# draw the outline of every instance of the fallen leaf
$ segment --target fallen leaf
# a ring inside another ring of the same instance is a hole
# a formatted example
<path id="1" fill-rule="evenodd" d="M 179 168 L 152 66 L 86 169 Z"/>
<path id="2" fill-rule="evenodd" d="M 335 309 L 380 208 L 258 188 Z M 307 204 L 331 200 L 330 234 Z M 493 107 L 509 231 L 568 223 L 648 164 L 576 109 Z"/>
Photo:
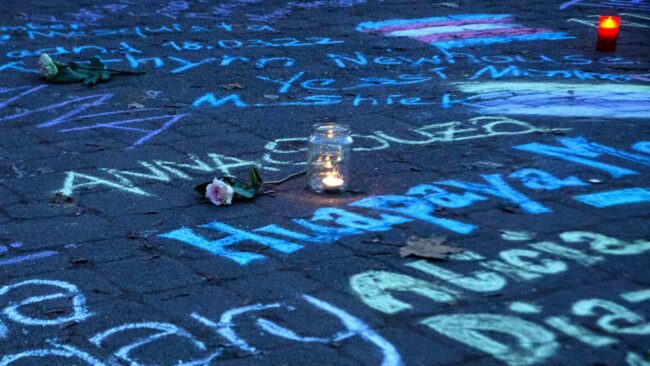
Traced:
<path id="1" fill-rule="evenodd" d="M 447 237 L 432 236 L 428 238 L 422 238 L 415 236 L 411 236 L 408 240 L 405 246 L 400 248 L 399 253 L 401 257 L 414 256 L 424 258 L 431 258 L 444 260 L 451 254 L 462 252 L 465 249 L 446 245 L 442 245 L 447 241 Z"/>
<path id="2" fill-rule="evenodd" d="M 241 89 L 243 89 L 243 87 L 241 84 L 237 83 L 228 83 L 230 84 L 225 84 L 221 85 L 222 88 L 226 90 Z"/>

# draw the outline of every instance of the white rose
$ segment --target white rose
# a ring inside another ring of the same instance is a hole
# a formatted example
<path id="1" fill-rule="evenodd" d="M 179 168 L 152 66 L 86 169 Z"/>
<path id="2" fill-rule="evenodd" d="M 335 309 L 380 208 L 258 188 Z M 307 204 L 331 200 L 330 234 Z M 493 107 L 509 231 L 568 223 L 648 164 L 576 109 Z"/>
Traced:
<path id="1" fill-rule="evenodd" d="M 219 206 L 224 205 L 230 205 L 234 194 L 234 191 L 232 187 L 220 179 L 215 178 L 212 183 L 208 184 L 206 188 L 205 196 L 215 205 Z"/>

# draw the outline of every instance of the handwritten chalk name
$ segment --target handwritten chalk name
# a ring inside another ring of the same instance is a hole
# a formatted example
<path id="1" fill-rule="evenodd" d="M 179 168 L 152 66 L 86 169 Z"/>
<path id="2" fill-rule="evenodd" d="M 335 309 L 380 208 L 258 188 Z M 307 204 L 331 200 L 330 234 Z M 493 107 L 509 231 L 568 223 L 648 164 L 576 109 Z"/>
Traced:
<path id="1" fill-rule="evenodd" d="M 253 242 L 283 254 L 290 254 L 305 248 L 300 242 L 330 244 L 344 237 L 391 230 L 394 226 L 418 220 L 428 223 L 441 229 L 464 235 L 471 233 L 477 229 L 476 225 L 436 215 L 436 208 L 458 209 L 497 200 L 517 207 L 524 213 L 537 215 L 551 213 L 552 209 L 532 199 L 508 183 L 501 174 L 480 175 L 481 181 L 469 181 L 450 179 L 417 185 L 408 189 L 404 195 L 391 195 L 373 196 L 349 203 L 348 207 L 375 211 L 376 215 L 370 216 L 334 207 L 327 207 L 316 210 L 310 219 L 292 219 L 300 231 L 273 224 L 251 230 L 242 230 L 218 221 L 213 221 L 198 227 L 209 232 L 221 234 L 222 238 L 213 238 L 186 227 L 164 233 L 158 236 L 181 242 L 243 265 L 266 259 L 264 254 L 239 251 L 232 246 L 244 242 Z M 639 173 L 630 169 L 601 162 L 594 159 L 604 154 L 614 156 L 643 165 L 650 166 L 650 156 L 632 153 L 588 141 L 582 137 L 572 138 L 557 138 L 563 147 L 534 143 L 515 146 L 515 149 L 558 158 L 571 163 L 580 164 L 608 173 L 615 178 Z M 587 183 L 575 176 L 559 177 L 540 169 L 523 168 L 510 173 L 507 177 L 522 184 L 525 188 L 536 191 L 553 191 L 569 187 L 586 187 Z M 643 203 L 647 201 L 647 196 L 640 195 L 636 199 L 628 199 L 624 204 Z M 463 193 L 454 193 L 440 186 L 446 186 L 461 189 Z M 617 196 L 609 197 L 618 201 Z M 267 234 L 283 237 L 282 239 Z"/>
<path id="2" fill-rule="evenodd" d="M 478 293 L 494 293 L 503 289 L 508 283 L 508 278 L 518 281 L 541 281 L 548 276 L 560 274 L 568 270 L 567 260 L 585 266 L 591 266 L 605 261 L 605 256 L 635 256 L 650 252 L 650 241 L 641 239 L 629 242 L 597 233 L 585 231 L 567 231 L 558 235 L 565 244 L 586 244 L 590 252 L 549 241 L 530 243 L 526 249 L 520 248 L 504 250 L 498 253 L 499 260 L 489 260 L 476 252 L 468 251 L 451 256 L 452 262 L 475 263 L 481 268 L 468 274 L 459 273 L 427 261 L 420 260 L 406 263 L 407 267 L 435 277 L 437 281 L 429 281 L 399 273 L 384 271 L 367 271 L 350 277 L 350 287 L 366 305 L 385 314 L 394 314 L 413 309 L 411 304 L 397 299 L 391 294 L 395 292 L 416 294 L 438 303 L 451 303 L 459 300 L 463 291 Z M 560 349 L 554 332 L 541 325 L 518 316 L 495 314 L 491 312 L 438 315 L 423 319 L 420 323 L 445 336 L 486 353 L 510 365 L 530 365 L 543 362 L 554 355 Z M 544 323 L 563 335 L 595 348 L 614 345 L 620 342 L 615 335 L 650 335 L 650 328 L 642 316 L 613 301 L 602 299 L 585 299 L 575 302 L 571 308 L 573 315 L 580 317 L 599 317 L 595 323 L 610 335 L 594 332 L 562 315 L 545 317 Z M 522 314 L 539 314 L 543 310 L 535 304 L 514 301 L 508 310 Z M 650 289 L 620 293 L 623 299 L 632 303 L 650 300 Z M 496 334 L 507 335 L 512 338 L 491 338 Z M 508 238 L 504 235 L 506 240 L 522 240 L 522 238 Z M 596 307 L 599 314 L 604 311 L 606 315 L 596 315 Z M 627 352 L 628 358 L 635 353 Z"/>
<path id="3" fill-rule="evenodd" d="M 192 154 L 186 162 L 173 162 L 166 160 L 143 161 L 137 162 L 144 170 L 126 170 L 103 168 L 98 169 L 109 176 L 100 176 L 71 171 L 67 172 L 64 182 L 59 191 L 68 196 L 93 188 L 106 188 L 110 191 L 128 193 L 143 196 L 153 196 L 133 181 L 135 180 L 156 183 L 167 183 L 178 179 L 191 180 L 195 174 L 211 174 L 217 172 L 224 175 L 233 175 L 237 171 L 255 166 L 267 172 L 278 172 L 283 168 L 305 165 L 306 143 L 307 137 L 293 137 L 276 139 L 265 144 L 265 152 L 261 159 L 249 160 L 213 153 L 207 154 L 208 161 Z M 536 126 L 527 122 L 508 118 L 486 117 L 475 117 L 464 123 L 454 121 L 444 123 L 428 124 L 411 130 L 389 134 L 383 131 L 376 131 L 371 134 L 353 134 L 356 144 L 354 151 L 365 153 L 389 149 L 395 145 L 414 146 L 425 146 L 430 144 L 536 133 L 551 133 L 551 129 Z"/>
<path id="4" fill-rule="evenodd" d="M 0 366 L 6 366 L 22 360 L 39 359 L 41 363 L 57 362 L 53 360 L 67 359 L 93 366 L 103 366 L 124 363 L 132 365 L 151 364 L 170 364 L 159 351 L 160 347 L 183 347 L 192 359 L 184 360 L 173 359 L 175 365 L 194 366 L 205 365 L 218 358 L 226 351 L 226 347 L 237 350 L 245 355 L 252 355 L 260 353 L 259 345 L 253 345 L 249 339 L 256 339 L 261 344 L 270 336 L 287 343 L 304 343 L 327 348 L 330 343 L 356 339 L 370 347 L 375 358 L 384 366 L 402 366 L 401 356 L 395 347 L 364 321 L 333 304 L 309 295 L 301 294 L 296 301 L 255 304 L 228 309 L 215 321 L 196 312 L 191 313 L 189 317 L 196 327 L 204 327 L 208 334 L 219 339 L 205 343 L 187 330 L 168 322 L 143 321 L 118 325 L 99 332 L 87 338 L 88 344 L 83 348 L 92 348 L 92 352 L 84 351 L 80 346 L 63 343 L 55 339 L 45 340 L 46 347 L 12 353 L 4 348 L 0 360 Z M 7 302 L 0 314 L 14 325 L 25 327 L 59 327 L 70 322 L 81 323 L 96 315 L 88 309 L 85 297 L 74 284 L 62 281 L 35 279 L 0 287 L 0 303 Z M 316 316 L 310 324 L 316 325 L 324 315 L 338 321 L 342 329 L 330 335 L 314 336 L 302 336 L 301 332 L 313 334 L 313 329 L 304 326 L 291 329 L 285 324 L 297 316 L 304 320 L 304 316 L 313 317 L 315 312 Z M 72 305 L 60 309 L 66 313 L 54 317 L 50 314 L 28 315 L 27 312 L 33 313 L 36 305 L 48 303 L 65 301 Z M 47 295 L 31 296 L 19 301 L 8 301 L 7 297 L 14 293 L 20 294 L 22 288 L 37 288 L 55 290 Z M 245 332 L 236 326 L 251 319 L 255 327 L 253 332 Z M 10 336 L 10 328 L 0 319 L 0 339 Z M 90 352 L 110 353 L 104 361 Z"/>
<path id="5" fill-rule="evenodd" d="M 180 42 L 170 41 L 162 44 L 163 47 L 170 47 L 177 51 L 193 51 L 219 49 L 229 49 L 265 47 L 277 48 L 286 47 L 305 47 L 326 45 L 343 44 L 344 40 L 339 40 L 323 37 L 306 37 L 302 39 L 291 37 L 285 37 L 281 38 L 273 38 L 269 40 L 255 39 L 240 40 L 236 39 L 220 39 L 213 43 L 208 44 L 199 42 L 186 41 Z"/>
<path id="6" fill-rule="evenodd" d="M 622 82 L 639 80 L 646 81 L 647 77 L 631 74 L 618 74 L 591 72 L 587 72 L 575 69 L 568 69 L 570 70 L 560 69 L 549 70 L 526 68 L 521 68 L 516 65 L 509 65 L 501 67 L 492 65 L 489 65 L 472 74 L 467 80 L 475 80 L 483 78 L 495 79 L 506 78 L 553 78 L 566 79 L 589 80 L 603 80 L 615 82 Z"/>
<path id="7" fill-rule="evenodd" d="M 235 29 L 243 29 L 253 32 L 275 32 L 274 28 L 268 25 L 258 24 L 239 25 L 223 22 L 221 22 L 215 25 L 207 26 L 195 24 L 191 25 L 184 25 L 176 23 L 152 26 L 141 26 L 114 28 L 88 29 L 67 24 L 57 28 L 33 29 L 27 27 L 24 29 L 19 28 L 14 30 L 24 32 L 29 39 L 49 38 L 52 39 L 61 38 L 66 39 L 84 37 L 103 37 L 126 36 L 136 36 L 144 40 L 149 36 L 164 34 L 199 33 L 204 33 L 218 31 L 232 32 Z"/>
<path id="8" fill-rule="evenodd" d="M 57 110 L 60 114 L 56 117 L 37 124 L 36 128 L 60 128 L 59 132 L 65 133 L 105 129 L 118 130 L 122 132 L 135 133 L 141 135 L 127 149 L 134 149 L 172 126 L 191 114 L 181 114 L 171 115 L 166 113 L 160 108 L 151 108 L 114 110 L 95 113 L 83 114 L 88 110 L 103 106 L 114 97 L 113 92 L 103 94 L 96 94 L 73 98 L 47 105 L 31 105 L 31 109 L 20 111 L 16 113 L 0 116 L 0 123 L 16 120 L 31 115 L 47 114 Z M 34 87 L 27 86 L 6 88 L 0 88 L 0 95 L 7 94 L 14 94 L 0 101 L 0 110 L 19 100 L 29 96 L 42 96 L 48 85 L 41 85 Z M 92 120 L 94 124 L 83 124 L 88 120 Z M 64 123 L 69 126 L 61 128 Z"/>
<path id="9" fill-rule="evenodd" d="M 600 64 L 605 65 L 624 65 L 636 64 L 640 62 L 620 57 L 602 57 L 593 59 L 587 56 L 579 55 L 567 55 L 560 57 L 548 56 L 543 54 L 526 56 L 518 55 L 487 55 L 483 56 L 465 52 L 453 52 L 441 49 L 441 54 L 433 54 L 426 57 L 411 57 L 394 53 L 390 48 L 385 53 L 378 55 L 371 55 L 357 51 L 353 53 L 327 53 L 326 58 L 339 68 L 356 68 L 377 65 L 384 67 L 396 66 L 427 67 L 436 66 L 445 64 L 452 65 L 462 60 L 469 64 L 515 64 L 519 63 L 526 64 L 582 65 Z"/>

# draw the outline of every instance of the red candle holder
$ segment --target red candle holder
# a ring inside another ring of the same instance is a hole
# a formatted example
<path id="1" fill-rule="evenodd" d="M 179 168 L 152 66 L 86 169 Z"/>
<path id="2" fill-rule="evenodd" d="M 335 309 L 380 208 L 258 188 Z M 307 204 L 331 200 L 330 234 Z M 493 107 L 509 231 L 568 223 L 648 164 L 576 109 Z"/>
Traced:
<path id="1" fill-rule="evenodd" d="M 600 16 L 598 23 L 598 34 L 597 51 L 612 52 L 616 50 L 616 44 L 620 27 L 620 17 L 616 16 Z"/>

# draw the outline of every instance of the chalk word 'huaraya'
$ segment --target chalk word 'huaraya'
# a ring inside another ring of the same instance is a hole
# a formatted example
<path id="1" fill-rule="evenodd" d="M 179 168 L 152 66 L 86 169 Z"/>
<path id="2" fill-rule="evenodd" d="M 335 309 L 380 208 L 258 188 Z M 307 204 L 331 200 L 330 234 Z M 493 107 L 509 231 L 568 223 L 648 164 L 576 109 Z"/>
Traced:
<path id="1" fill-rule="evenodd" d="M 317 209 L 310 219 L 298 218 L 291 220 L 298 230 L 272 224 L 251 230 L 243 230 L 214 220 L 197 228 L 221 236 L 217 240 L 190 228 L 185 227 L 158 235 L 207 251 L 216 256 L 228 259 L 242 265 L 268 258 L 263 254 L 236 250 L 233 245 L 243 242 L 253 242 L 283 254 L 290 254 L 305 248 L 300 242 L 330 244 L 343 237 L 391 230 L 394 226 L 418 220 L 428 223 L 440 229 L 463 235 L 471 233 L 478 228 L 474 224 L 440 216 L 435 208 L 456 209 L 499 200 L 519 208 L 523 213 L 536 215 L 552 213 L 552 209 L 540 202 L 534 200 L 515 188 L 500 174 L 482 174 L 479 181 L 449 179 L 421 184 L 409 188 L 405 194 L 372 196 L 348 203 L 349 209 L 326 207 Z M 601 162 L 595 159 L 602 155 L 612 155 L 641 165 L 650 166 L 650 155 L 632 153 L 588 141 L 582 137 L 572 138 L 557 138 L 562 147 L 536 143 L 517 145 L 515 149 L 558 158 L 571 163 L 584 165 L 608 173 L 615 178 L 639 174 L 634 170 Z M 590 185 L 575 176 L 559 177 L 540 169 L 524 168 L 513 172 L 506 177 L 528 189 L 536 191 L 552 191 L 573 187 L 584 190 Z M 641 204 L 650 202 L 650 191 L 641 187 L 631 187 L 621 194 L 621 190 L 572 196 L 575 200 L 593 207 L 600 208 L 623 204 Z M 646 141 L 635 144 L 633 148 L 644 153 L 650 146 Z M 441 187 L 446 186 L 462 190 L 458 194 Z M 359 213 L 350 209 L 369 210 L 373 215 Z M 632 189 L 635 194 L 628 194 Z"/>

